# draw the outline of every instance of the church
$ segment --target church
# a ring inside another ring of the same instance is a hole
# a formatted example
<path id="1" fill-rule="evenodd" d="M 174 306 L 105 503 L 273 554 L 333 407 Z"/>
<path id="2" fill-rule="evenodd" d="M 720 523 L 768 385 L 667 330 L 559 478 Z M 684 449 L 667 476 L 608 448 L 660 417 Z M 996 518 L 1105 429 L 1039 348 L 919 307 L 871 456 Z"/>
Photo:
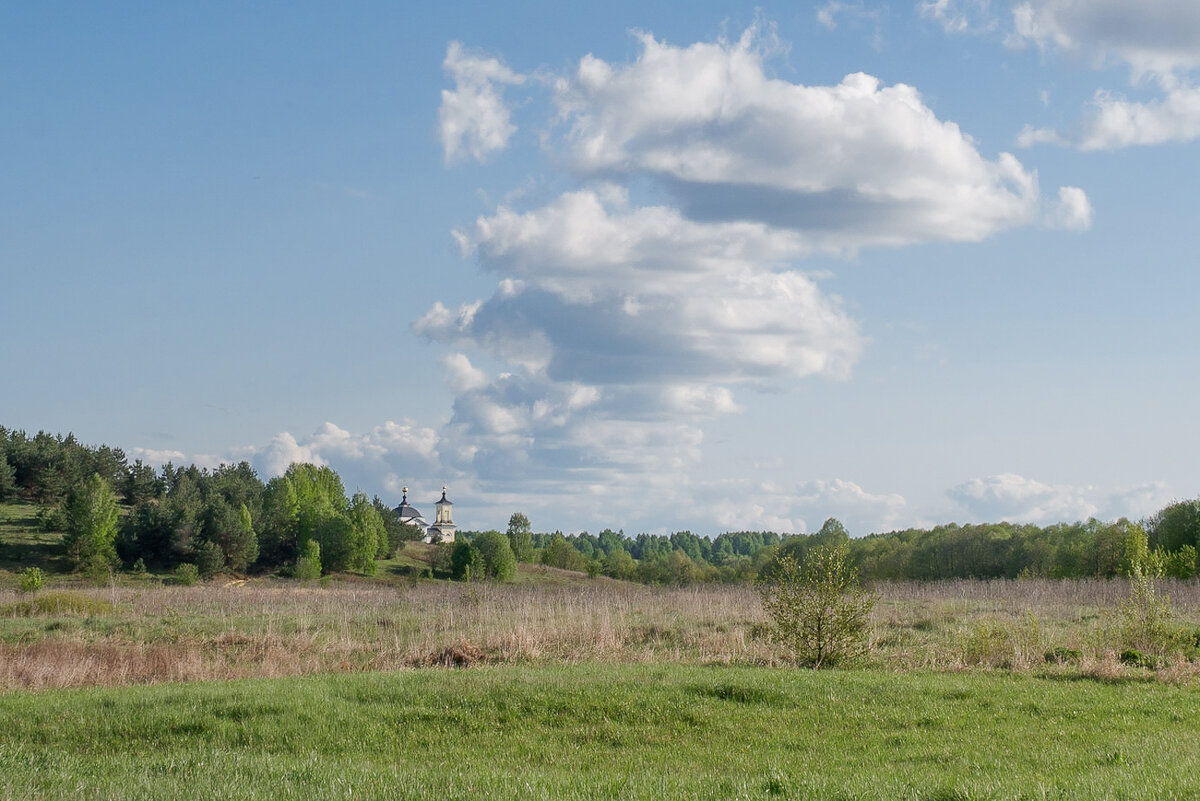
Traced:
<path id="1" fill-rule="evenodd" d="M 447 497 L 447 487 L 443 485 L 441 499 L 435 503 L 435 520 L 432 525 L 428 524 L 419 511 L 408 503 L 407 497 L 408 487 L 403 487 L 402 503 L 395 509 L 399 517 L 401 523 L 417 527 L 422 533 L 422 542 L 431 543 L 451 543 L 455 541 L 455 525 L 452 520 L 452 503 Z"/>

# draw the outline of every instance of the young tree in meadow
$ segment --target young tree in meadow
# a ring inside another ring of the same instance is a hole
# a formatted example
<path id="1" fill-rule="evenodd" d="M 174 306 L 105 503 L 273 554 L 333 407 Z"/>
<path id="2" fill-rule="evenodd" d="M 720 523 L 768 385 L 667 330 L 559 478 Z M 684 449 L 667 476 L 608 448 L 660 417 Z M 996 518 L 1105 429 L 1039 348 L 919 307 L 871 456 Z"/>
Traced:
<path id="1" fill-rule="evenodd" d="M 534 551 L 531 525 L 529 519 L 522 513 L 518 512 L 511 515 L 506 532 L 512 552 L 517 560 L 523 562 L 534 562 Z"/>
<path id="2" fill-rule="evenodd" d="M 118 511 L 115 497 L 107 482 L 97 473 L 90 479 L 72 489 L 66 501 L 66 531 L 63 538 L 68 560 L 73 568 L 90 572 L 106 571 L 117 563 L 115 541 L 117 530 Z"/>
<path id="3" fill-rule="evenodd" d="M 853 660 L 866 654 L 869 646 L 866 631 L 876 598 L 858 587 L 856 570 L 850 565 L 848 545 L 817 545 L 808 551 L 802 564 L 787 554 L 778 559 L 778 571 L 759 581 L 758 586 L 764 609 L 771 619 L 769 634 L 770 640 L 788 650 L 799 663 L 817 669 Z"/>

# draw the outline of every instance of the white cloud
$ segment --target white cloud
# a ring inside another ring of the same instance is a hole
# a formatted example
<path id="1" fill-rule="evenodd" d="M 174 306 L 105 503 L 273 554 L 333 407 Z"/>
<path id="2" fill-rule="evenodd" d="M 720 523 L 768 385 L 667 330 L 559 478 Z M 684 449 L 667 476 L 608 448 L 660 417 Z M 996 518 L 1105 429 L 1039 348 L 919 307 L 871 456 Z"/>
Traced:
<path id="1" fill-rule="evenodd" d="M 1076 187 L 1061 187 L 1058 194 L 1058 198 L 1044 218 L 1048 227 L 1077 231 L 1085 230 L 1091 227 L 1093 215 L 1093 210 L 1089 201 L 1083 190 Z"/>
<path id="2" fill-rule="evenodd" d="M 1027 123 L 1019 133 L 1017 137 L 1017 142 L 1020 147 L 1027 148 L 1039 144 L 1067 144 L 1067 140 L 1058 132 L 1048 128 L 1035 128 Z"/>
<path id="3" fill-rule="evenodd" d="M 808 481 L 798 487 L 798 507 L 812 517 L 814 529 L 829 517 L 834 517 L 840 520 L 855 537 L 890 530 L 900 524 L 908 508 L 904 496 L 895 493 L 877 494 L 869 493 L 856 483 L 841 479 Z"/>
<path id="4" fill-rule="evenodd" d="M 525 77 L 515 73 L 496 59 L 467 54 L 460 43 L 451 41 L 442 67 L 455 80 L 455 90 L 442 90 L 439 112 L 440 135 L 447 164 L 467 156 L 482 162 L 491 154 L 505 149 L 516 128 L 502 96 L 502 86 L 522 84 Z"/>
<path id="5" fill-rule="evenodd" d="M 311 463 L 319 466 L 327 463 L 311 448 L 300 444 L 290 432 L 282 432 L 274 437 L 272 441 L 254 460 L 260 470 L 264 470 L 267 476 L 281 475 L 293 463 Z"/>
<path id="6" fill-rule="evenodd" d="M 1098 66 L 1111 59 L 1128 64 L 1136 77 L 1147 74 L 1162 76 L 1200 66 L 1200 5 L 1190 0 L 1089 0 L 1026 0 L 1015 4 L 1013 11 L 1014 26 L 1017 35 L 1044 48 L 1054 48 L 1083 56 Z"/>
<path id="7" fill-rule="evenodd" d="M 1189 0 L 1145 0 L 1135 3 L 1124 0 L 1029 0 L 1016 4 L 1013 15 L 1016 40 L 1082 57 L 1098 68 L 1114 62 L 1129 66 L 1134 84 L 1147 77 L 1155 79 L 1163 95 L 1148 102 L 1129 101 L 1101 90 L 1095 97 L 1092 109 L 1072 135 L 1027 126 L 1019 138 L 1024 146 L 1040 142 L 1070 143 L 1082 150 L 1109 150 L 1131 146 L 1190 141 L 1200 138 L 1200 90 L 1194 88 L 1188 74 L 1200 67 L 1200 4 Z"/>
<path id="8" fill-rule="evenodd" d="M 1113 520 L 1123 517 L 1135 520 L 1147 518 L 1179 498 L 1170 491 L 1164 481 L 1154 481 L 1126 488 L 1121 488 L 1109 491 L 1101 502 L 1101 518 L 1107 520 Z"/>
<path id="9" fill-rule="evenodd" d="M 159 449 L 151 449 L 136 447 L 128 449 L 127 454 L 130 461 L 141 460 L 145 465 L 160 467 L 172 462 L 176 466 L 183 466 L 189 463 L 185 454 L 179 450 Z"/>
<path id="10" fill-rule="evenodd" d="M 1144 103 L 1134 102 L 1114 97 L 1105 92 L 1098 93 L 1094 102 L 1094 113 L 1087 121 L 1078 141 L 1081 150 L 1108 150 L 1135 145 L 1152 145 L 1165 143 L 1190 141 L 1200 137 L 1200 88 L 1180 87 L 1168 91 L 1162 99 Z"/>
<path id="11" fill-rule="evenodd" d="M 614 66 L 592 55 L 582 59 L 575 73 L 556 82 L 556 96 L 563 132 L 559 142 L 580 174 L 653 176 L 676 196 L 685 215 L 698 220 L 750 220 L 801 231 L 818 246 L 844 248 L 934 240 L 976 241 L 1004 228 L 1031 222 L 1038 208 L 1037 178 L 1008 153 L 986 160 L 956 124 L 939 120 L 913 87 L 902 84 L 886 86 L 870 75 L 854 73 L 835 86 L 805 86 L 766 76 L 756 27 L 734 42 L 699 43 L 680 49 L 640 33 L 642 52 L 633 64 Z"/>
<path id="12" fill-rule="evenodd" d="M 461 353 L 457 353 L 443 357 L 442 364 L 446 368 L 451 389 L 460 393 L 480 388 L 488 383 L 488 375 L 483 371 L 473 366 L 467 356 Z"/>
<path id="13" fill-rule="evenodd" d="M 1006 228 L 1037 223 L 1078 228 L 1091 218 L 1084 193 L 1065 187 L 1054 202 L 1043 198 L 1035 174 L 1006 152 L 987 158 L 955 123 L 938 119 L 915 88 L 853 73 L 834 86 L 807 86 L 768 76 L 763 61 L 780 47 L 761 21 L 736 40 L 672 46 L 640 33 L 641 53 L 633 63 L 616 64 L 586 55 L 569 74 L 537 84 L 552 87 L 555 114 L 542 140 L 550 167 L 568 170 L 577 187 L 527 209 L 510 200 L 453 233 L 462 250 L 498 278 L 498 288 L 487 299 L 435 303 L 412 327 L 421 336 L 465 350 L 443 360 L 456 399 L 452 419 L 437 435 L 439 464 L 495 497 L 570 497 L 572 507 L 610 513 L 618 496 L 625 520 L 690 499 L 689 474 L 701 461 L 706 421 L 743 410 L 734 393 L 809 377 L 848 378 L 865 344 L 857 323 L 799 262 L 815 254 L 845 255 L 864 247 L 932 241 L 976 241 Z M 804 488 L 754 517 L 775 527 L 804 527 L 806 514 L 844 515 L 857 526 L 886 526 L 905 506 L 900 496 L 873 496 L 850 482 L 833 481 Z M 459 83 L 484 88 L 464 94 L 499 104 L 498 86 L 516 78 L 494 59 L 473 61 L 482 76 Z M 490 377 L 471 363 L 470 350 L 481 351 L 510 370 Z M 831 23 L 857 15 L 862 5 L 834 2 L 822 8 Z M 349 447 L 335 432 L 324 432 L 323 446 Z M 453 45 L 447 63 L 466 59 Z"/>
<path id="14" fill-rule="evenodd" d="M 922 17 L 935 21 L 948 33 L 955 34 L 974 33 L 993 30 L 997 28 L 999 21 L 994 14 L 989 0 L 920 0 L 917 5 L 918 12 Z"/>
<path id="15" fill-rule="evenodd" d="M 848 20 L 853 24 L 860 25 L 864 23 L 869 23 L 873 25 L 872 46 L 879 50 L 882 46 L 882 31 L 880 23 L 882 12 L 878 9 L 867 9 L 861 0 L 854 2 L 841 2 L 837 0 L 831 0 L 816 10 L 816 18 L 819 23 L 830 30 L 836 30 L 839 24 L 839 20 Z"/>
<path id="16" fill-rule="evenodd" d="M 455 314 L 438 304 L 415 324 L 416 332 L 445 342 L 468 342 L 534 372 L 544 371 L 553 379 L 622 384 L 754 380 L 787 376 L 846 376 L 862 345 L 855 323 L 844 314 L 839 301 L 823 294 L 812 279 L 786 268 L 787 258 L 811 250 L 798 234 L 773 230 L 759 223 L 694 223 L 668 207 L 611 207 L 594 191 L 567 193 L 547 207 L 523 215 L 505 208 L 477 222 L 470 234 L 484 268 L 519 277 L 482 304 L 468 304 Z"/>
<path id="17" fill-rule="evenodd" d="M 1152 482 L 1131 487 L 1080 487 L 1068 485 L 1048 485 L 1019 475 L 1008 473 L 973 479 L 948 490 L 947 495 L 976 522 L 999 522 L 1003 520 L 1044 525 L 1062 522 L 1073 522 L 1094 517 L 1104 520 L 1113 520 L 1123 517 L 1135 520 L 1147 517 L 1170 502 L 1173 497 L 1164 482 Z"/>
<path id="18" fill-rule="evenodd" d="M 716 482 L 703 488 L 705 500 L 715 511 L 716 522 L 725 530 L 771 530 L 781 533 L 810 533 L 818 530 L 826 519 L 833 517 L 842 522 L 853 536 L 892 530 L 900 524 L 907 509 L 906 500 L 899 494 L 875 494 L 868 492 L 856 483 L 841 479 L 808 481 L 790 489 L 770 480 L 754 483 L 744 480 Z"/>
<path id="19" fill-rule="evenodd" d="M 1068 486 L 1052 486 L 1015 474 L 1007 473 L 972 479 L 947 491 L 950 498 L 960 504 L 977 522 L 1026 522 L 1040 524 L 1075 521 L 1090 518 L 1098 512 L 1098 507 L 1086 497 L 1086 491 Z"/>

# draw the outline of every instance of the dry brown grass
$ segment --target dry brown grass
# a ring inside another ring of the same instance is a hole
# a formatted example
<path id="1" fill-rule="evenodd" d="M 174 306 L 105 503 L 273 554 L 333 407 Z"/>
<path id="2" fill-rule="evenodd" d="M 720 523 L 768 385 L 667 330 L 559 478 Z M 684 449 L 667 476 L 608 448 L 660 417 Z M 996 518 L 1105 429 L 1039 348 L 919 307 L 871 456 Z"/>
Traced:
<path id="1" fill-rule="evenodd" d="M 754 589 L 743 585 L 663 589 L 599 580 L 557 585 L 503 585 L 427 582 L 399 585 L 357 583 L 318 587 L 268 581 L 188 587 L 113 588 L 78 591 L 112 605 L 111 613 L 19 616 L 11 611 L 22 597 L 0 591 L 0 690 L 223 679 L 498 662 L 569 663 L 588 661 L 774 664 L 780 658 L 754 634 L 765 621 Z M 1099 678 L 1127 676 L 1107 640 L 1112 612 L 1126 592 L 1126 582 L 1118 581 L 971 581 L 881 584 L 872 626 L 873 662 L 889 670 L 1046 669 L 1044 653 L 1054 647 L 1080 653 L 1076 663 L 1057 668 Z M 1176 612 L 1184 621 L 1200 621 L 1200 584 L 1168 584 Z M 1194 663 L 1176 658 L 1159 673 L 1164 680 L 1186 682 L 1200 674 Z"/>

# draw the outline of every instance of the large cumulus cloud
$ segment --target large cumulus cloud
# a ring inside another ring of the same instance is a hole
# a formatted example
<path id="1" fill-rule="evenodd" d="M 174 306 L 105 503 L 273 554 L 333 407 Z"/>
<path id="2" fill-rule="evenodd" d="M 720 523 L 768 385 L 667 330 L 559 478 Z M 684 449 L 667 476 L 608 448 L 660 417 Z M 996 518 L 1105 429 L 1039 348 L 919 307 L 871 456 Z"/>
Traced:
<path id="1" fill-rule="evenodd" d="M 603 505 L 618 496 L 651 506 L 687 496 L 690 471 L 701 461 L 706 420 L 745 409 L 739 394 L 807 378 L 847 379 L 865 346 L 859 325 L 821 279 L 803 270 L 805 258 L 928 241 L 976 241 L 1008 228 L 1030 224 L 1081 229 L 1091 221 L 1083 190 L 1066 187 L 1055 198 L 1043 199 L 1036 174 L 1006 152 L 987 157 L 955 122 L 939 119 L 915 88 L 855 72 L 833 86 L 808 86 L 771 76 L 766 65 L 776 44 L 766 26 L 758 23 L 737 39 L 675 46 L 638 32 L 639 55 L 629 63 L 612 63 L 591 54 L 557 76 L 541 69 L 530 87 L 548 89 L 551 112 L 540 135 L 547 166 L 572 187 L 525 207 L 506 201 L 454 232 L 464 252 L 499 281 L 491 297 L 445 299 L 414 322 L 416 333 L 455 350 L 443 360 L 455 399 L 452 418 L 440 431 L 439 453 L 446 463 L 494 493 L 581 494 Z M 457 90 L 444 96 L 443 118 L 454 118 L 466 99 L 477 98 L 494 135 L 476 157 L 498 152 L 513 131 L 498 109 L 499 87 L 520 78 L 497 59 L 468 59 L 453 45 L 446 61 Z M 888 518 L 903 500 L 853 491 L 834 481 L 806 494 L 844 510 L 853 498 Z M 774 523 L 804 526 L 796 500 Z"/>
<path id="2" fill-rule="evenodd" d="M 642 53 L 633 64 L 615 66 L 593 56 L 584 57 L 573 74 L 560 78 L 555 89 L 563 135 L 557 142 L 580 174 L 650 175 L 669 189 L 690 217 L 707 220 L 753 220 L 804 232 L 811 245 L 838 248 L 935 240 L 975 241 L 1007 227 L 1028 223 L 1040 215 L 1037 177 L 1006 152 L 988 160 L 954 122 L 939 120 L 914 87 L 902 84 L 887 86 L 873 76 L 855 72 L 834 86 L 807 86 L 769 77 L 764 68 L 764 52 L 756 27 L 734 42 L 721 41 L 676 47 L 641 33 Z"/>

